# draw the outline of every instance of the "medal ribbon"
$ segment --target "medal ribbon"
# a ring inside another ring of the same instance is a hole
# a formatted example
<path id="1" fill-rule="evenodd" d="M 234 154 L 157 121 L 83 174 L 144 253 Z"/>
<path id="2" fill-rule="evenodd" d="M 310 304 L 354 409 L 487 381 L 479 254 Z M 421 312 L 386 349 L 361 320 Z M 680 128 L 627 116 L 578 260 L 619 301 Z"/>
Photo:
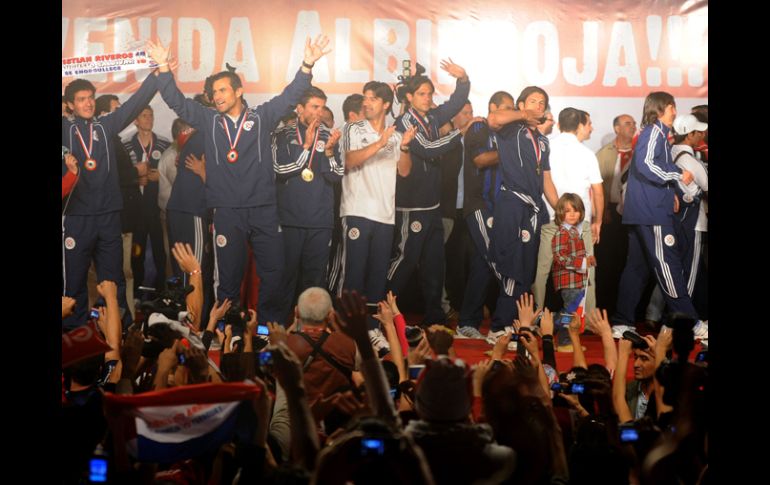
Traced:
<path id="1" fill-rule="evenodd" d="M 312 170 L 312 162 L 316 151 L 315 149 L 318 138 L 320 131 L 320 126 L 316 129 L 314 137 L 313 143 L 310 149 L 311 152 L 310 157 L 308 164 L 308 169 Z M 299 128 L 299 120 L 297 120 L 295 127 L 297 138 L 301 144 L 299 145 L 304 145 L 304 141 L 302 139 Z"/>
<path id="2" fill-rule="evenodd" d="M 236 135 L 235 142 L 233 142 L 230 134 L 228 126 L 223 116 L 222 122 L 225 129 L 228 140 L 230 144 L 231 150 L 234 150 L 238 142 L 241 135 L 244 124 L 246 120 L 247 116 L 244 114 L 240 124 Z"/>
<path id="3" fill-rule="evenodd" d="M 528 129 L 529 131 L 531 136 L 531 140 L 534 148 L 537 160 L 537 172 L 539 175 L 540 171 L 541 157 L 542 155 L 537 142 L 535 140 L 536 136 L 534 131 L 529 128 Z"/>
<path id="4" fill-rule="evenodd" d="M 430 141 L 432 141 L 432 134 L 431 132 L 425 125 L 422 121 L 420 116 L 411 108 L 409 110 L 410 113 L 415 119 L 422 128 L 424 132 Z"/>
<path id="5" fill-rule="evenodd" d="M 84 140 L 77 125 L 75 125 L 75 130 L 85 154 L 87 159 L 91 159 L 91 153 L 93 142 L 93 123 L 91 123 L 90 126 L 89 144 L 88 148 L 86 148 Z"/>
<path id="6" fill-rule="evenodd" d="M 140 141 L 138 137 L 137 138 L 140 142 L 140 146 L 143 152 L 144 157 L 142 161 L 146 161 L 148 162 L 150 161 L 150 157 L 154 143 L 154 141 L 152 137 L 149 145 L 149 149 L 145 151 L 145 147 L 141 144 L 141 139 Z"/>

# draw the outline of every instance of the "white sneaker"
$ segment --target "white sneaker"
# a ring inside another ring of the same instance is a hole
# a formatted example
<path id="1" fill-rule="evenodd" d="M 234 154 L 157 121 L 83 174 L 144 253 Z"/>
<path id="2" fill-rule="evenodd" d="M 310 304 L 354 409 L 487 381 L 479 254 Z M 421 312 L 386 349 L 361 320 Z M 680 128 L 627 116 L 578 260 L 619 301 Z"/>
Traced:
<path id="1" fill-rule="evenodd" d="M 386 338 L 380 329 L 376 328 L 368 331 L 371 343 L 374 349 L 377 353 L 379 357 L 383 357 L 385 355 L 390 352 L 390 348 Z"/>
<path id="2" fill-rule="evenodd" d="M 481 339 L 485 339 L 485 337 L 477 328 L 470 326 L 463 326 L 461 327 L 457 327 L 457 331 L 456 338 Z"/>
<path id="3" fill-rule="evenodd" d="M 698 321 L 693 329 L 694 340 L 708 340 L 708 321 Z"/>
<path id="4" fill-rule="evenodd" d="M 497 331 L 489 331 L 486 337 L 486 342 L 494 346 L 499 338 L 500 338 L 509 332 L 512 333 L 514 332 L 513 327 L 509 326 L 501 330 Z M 507 346 L 508 350 L 513 351 L 517 350 L 517 342 L 513 341 L 510 341 Z"/>
<path id="5" fill-rule="evenodd" d="M 624 325 L 614 325 L 610 328 L 612 328 L 612 335 L 613 339 L 619 340 L 623 338 L 623 332 L 630 331 L 634 332 L 636 331 L 634 327 L 628 325 Z"/>

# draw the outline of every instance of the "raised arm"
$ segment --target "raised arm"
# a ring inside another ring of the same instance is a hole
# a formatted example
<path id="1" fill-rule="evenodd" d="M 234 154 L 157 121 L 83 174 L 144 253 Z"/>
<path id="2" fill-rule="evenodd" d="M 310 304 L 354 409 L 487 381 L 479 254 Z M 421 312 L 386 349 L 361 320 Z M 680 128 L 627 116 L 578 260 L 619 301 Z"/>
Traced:
<path id="1" fill-rule="evenodd" d="M 632 348 L 632 342 L 623 338 L 618 341 L 618 362 L 612 385 L 612 399 L 614 408 L 617 415 L 619 423 L 624 423 L 633 420 L 633 415 L 626 400 L 626 378 L 628 363 Z"/>
<path id="2" fill-rule="evenodd" d="M 451 58 L 449 58 L 440 62 L 440 68 L 448 73 L 457 80 L 455 89 L 450 98 L 432 111 L 437 120 L 438 125 L 440 126 L 450 121 L 456 115 L 460 112 L 467 101 L 470 90 L 470 82 L 467 74 L 464 68 L 454 63 Z"/>

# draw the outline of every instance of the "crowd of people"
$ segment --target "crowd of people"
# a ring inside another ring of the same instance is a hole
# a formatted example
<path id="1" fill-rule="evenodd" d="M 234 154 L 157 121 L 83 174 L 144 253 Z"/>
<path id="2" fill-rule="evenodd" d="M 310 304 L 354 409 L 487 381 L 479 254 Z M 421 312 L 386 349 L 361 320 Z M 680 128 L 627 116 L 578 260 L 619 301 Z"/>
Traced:
<path id="1" fill-rule="evenodd" d="M 530 85 L 515 96 L 500 90 L 490 97 L 487 118 L 473 116 L 468 72 L 449 58 L 439 66 L 457 80 L 453 95 L 437 107 L 432 80 L 420 74 L 408 76 L 398 90 L 373 80 L 343 102 L 345 125 L 336 130 L 325 92 L 311 84 L 313 64 L 329 52 L 326 36 L 306 41 L 302 66 L 282 93 L 260 106 L 248 106 L 239 74 L 229 69 L 209 77 L 196 99 L 186 99 L 175 84 L 167 46 L 149 42 L 146 51 L 159 66 L 122 105 L 114 95 L 98 96 L 92 83 L 81 78 L 67 84 L 62 100 L 62 343 L 82 350 L 84 327 L 102 344 L 64 363 L 62 404 L 71 437 L 64 482 L 78 483 L 94 472 L 95 453 L 108 456 L 106 469 L 114 483 L 249 483 L 253 482 L 374 483 L 636 483 L 701 482 L 707 474 L 707 305 L 697 288 L 704 286 L 707 266 L 707 106 L 678 117 L 673 96 L 655 91 L 645 98 L 640 132 L 632 115 L 620 114 L 612 121 L 616 138 L 595 154 L 583 144 L 594 130 L 589 112 L 568 106 L 554 120 L 546 90 Z M 232 395 L 238 408 L 213 437 L 195 440 L 181 427 L 158 425 L 175 414 L 137 417 L 131 442 L 120 410 L 130 402 L 190 405 L 191 426 L 211 419 L 218 396 Z M 150 101 L 157 93 L 179 117 L 172 126 L 173 142 L 155 135 Z M 454 340 L 487 339 L 492 357 L 470 367 L 455 357 Z M 422 294 L 421 320 L 409 326 L 396 301 L 416 281 Z M 582 325 L 601 338 L 605 358 L 589 365 L 580 341 Z M 149 426 L 171 442 L 190 445 L 173 451 L 138 437 Z M 489 285 L 498 286 L 487 335 L 481 333 Z M 562 307 L 552 313 L 546 306 L 549 275 Z M 555 352 L 572 352 L 573 368 L 557 370 Z M 254 266 L 259 277 L 258 299 L 249 297 Z M 468 241 L 461 253 L 451 249 L 450 236 Z M 124 141 L 118 134 L 133 122 L 137 132 Z M 145 278 L 147 254 L 152 256 L 154 278 Z M 650 293 L 643 318 L 638 304 Z M 626 383 L 630 359 L 635 379 Z M 561 133 L 549 138 L 556 120 Z"/>

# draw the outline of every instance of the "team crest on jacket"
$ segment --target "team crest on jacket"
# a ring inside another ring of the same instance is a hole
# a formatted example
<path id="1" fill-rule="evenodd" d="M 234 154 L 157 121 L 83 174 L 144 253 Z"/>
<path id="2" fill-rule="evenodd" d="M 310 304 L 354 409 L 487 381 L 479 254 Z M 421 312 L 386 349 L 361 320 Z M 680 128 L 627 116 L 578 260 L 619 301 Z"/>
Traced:
<path id="1" fill-rule="evenodd" d="M 157 150 L 153 150 L 152 155 L 151 153 L 153 159 L 158 159 L 161 157 L 161 153 L 160 151 L 156 149 Z"/>
<path id="2" fill-rule="evenodd" d="M 354 227 L 355 228 L 351 228 L 348 232 L 348 235 L 349 239 L 354 240 L 358 239 L 360 235 L 360 233 L 359 229 Z"/>
<path id="3" fill-rule="evenodd" d="M 99 139 L 98 133 L 99 132 L 95 131 L 93 133 L 93 140 L 97 142 L 101 141 Z"/>
<path id="4" fill-rule="evenodd" d="M 67 237 L 65 240 L 65 247 L 67 250 L 71 250 L 75 248 L 76 244 L 75 240 L 71 237 Z"/>
<path id="5" fill-rule="evenodd" d="M 670 235 L 666 235 L 664 239 L 664 243 L 669 247 L 670 247 L 674 246 L 675 242 L 675 239 L 673 235 L 669 234 Z"/>
<path id="6" fill-rule="evenodd" d="M 250 120 L 244 123 L 243 128 L 246 131 L 250 131 L 252 128 L 254 124 L 254 121 Z"/>
<path id="7" fill-rule="evenodd" d="M 545 142 L 543 140 L 539 140 L 539 145 L 541 152 L 546 150 Z"/>
<path id="8" fill-rule="evenodd" d="M 521 238 L 524 243 L 530 242 L 531 236 L 528 230 L 521 230 Z"/>
<path id="9" fill-rule="evenodd" d="M 530 140 L 532 140 L 532 136 L 529 130 L 527 130 L 525 134 L 525 137 Z"/>
<path id="10" fill-rule="evenodd" d="M 418 221 L 415 221 L 411 223 L 410 226 L 411 231 L 415 233 L 419 233 L 420 232 L 422 228 L 422 224 Z"/>
<path id="11" fill-rule="evenodd" d="M 315 146 L 315 150 L 319 152 L 323 152 L 325 148 L 325 143 L 323 140 L 319 140 L 316 144 Z"/>
<path id="12" fill-rule="evenodd" d="M 487 227 L 491 229 L 493 226 L 493 217 L 489 217 L 486 221 L 486 223 Z"/>
<path id="13" fill-rule="evenodd" d="M 216 238 L 216 243 L 218 247 L 222 248 L 226 246 L 227 242 L 227 240 L 225 236 L 220 234 Z"/>

